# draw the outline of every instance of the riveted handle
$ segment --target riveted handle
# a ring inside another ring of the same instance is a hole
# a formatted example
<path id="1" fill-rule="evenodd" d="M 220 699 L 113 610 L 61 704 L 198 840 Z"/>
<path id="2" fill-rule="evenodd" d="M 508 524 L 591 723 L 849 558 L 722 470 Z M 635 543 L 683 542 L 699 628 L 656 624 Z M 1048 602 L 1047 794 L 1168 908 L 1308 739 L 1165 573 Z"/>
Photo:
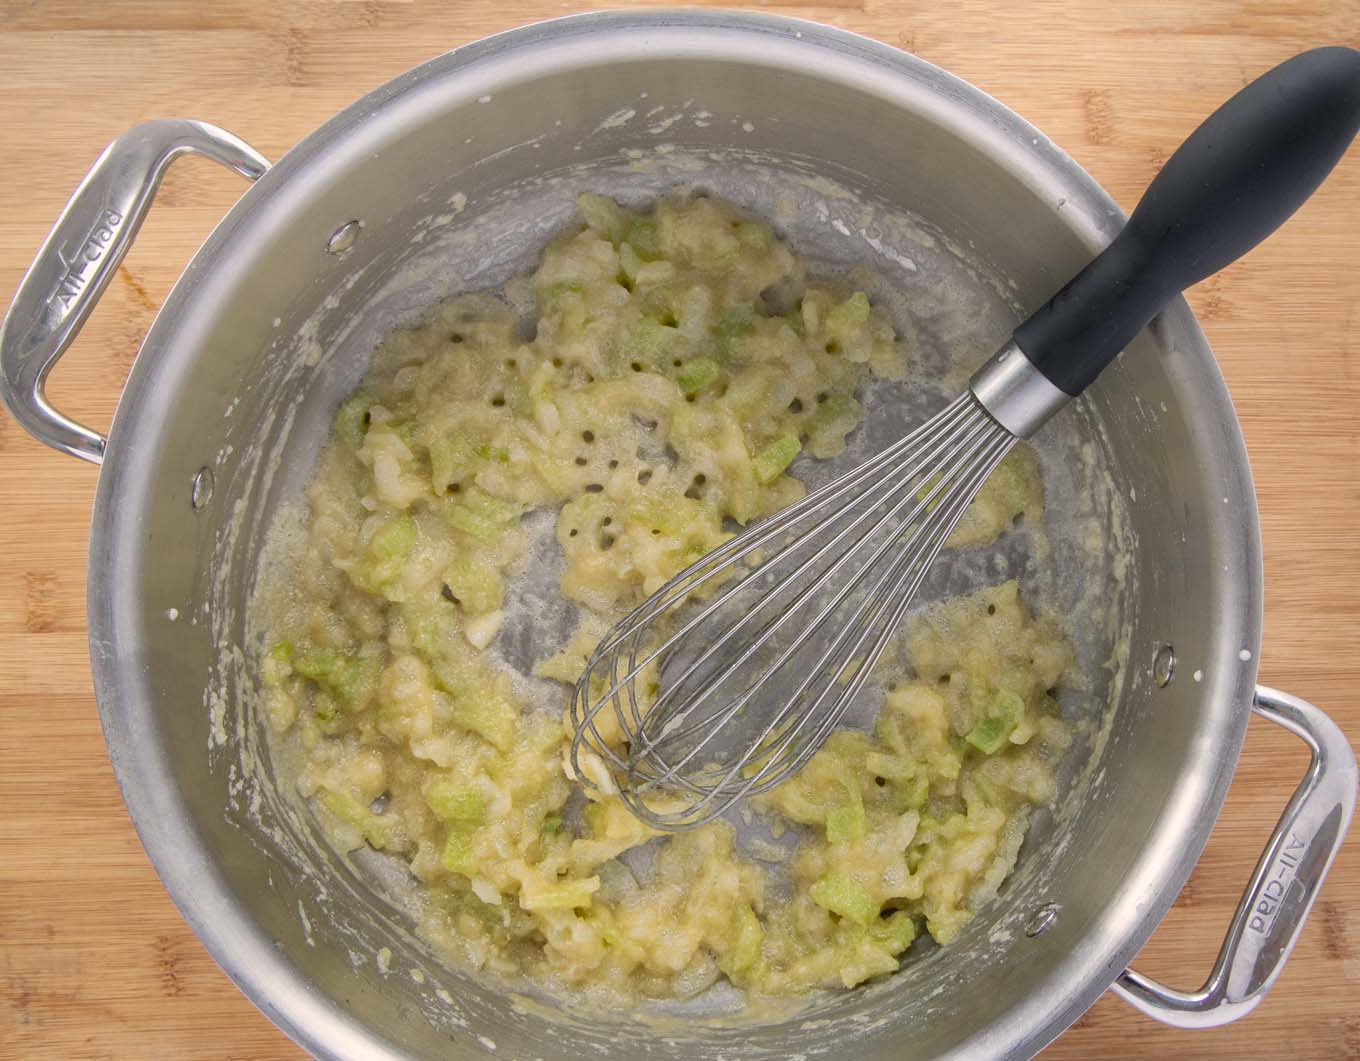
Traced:
<path id="1" fill-rule="evenodd" d="M 32 436 L 52 447 L 96 464 L 102 461 L 106 439 L 102 435 L 65 417 L 48 403 L 44 392 L 45 378 L 78 333 L 132 243 L 171 161 L 190 152 L 209 157 L 254 181 L 266 172 L 269 162 L 237 137 L 213 125 L 185 119 L 166 119 L 142 123 L 123 134 L 102 153 L 74 193 L 27 271 L 0 328 L 0 393 L 12 415 Z"/>
<path id="2" fill-rule="evenodd" d="M 1162 1022 L 1182 1028 L 1207 1028 L 1229 1023 L 1246 1015 L 1261 1001 L 1281 971 L 1334 858 L 1340 848 L 1355 807 L 1358 780 L 1356 758 L 1340 728 L 1316 706 L 1260 685 L 1252 702 L 1255 712 L 1298 735 L 1313 751 L 1309 768 L 1287 805 L 1239 903 L 1214 966 L 1204 986 L 1194 993 L 1174 990 L 1129 969 L 1116 980 L 1111 989 L 1131 1005 Z"/>

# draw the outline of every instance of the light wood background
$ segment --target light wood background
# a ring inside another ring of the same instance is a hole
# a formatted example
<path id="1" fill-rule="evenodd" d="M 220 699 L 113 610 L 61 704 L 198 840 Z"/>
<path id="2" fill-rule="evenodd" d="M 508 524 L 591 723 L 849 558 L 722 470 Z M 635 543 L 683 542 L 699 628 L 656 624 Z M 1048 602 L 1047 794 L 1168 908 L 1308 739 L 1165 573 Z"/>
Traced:
<path id="1" fill-rule="evenodd" d="M 96 470 L 40 447 L 0 413 L 0 994 L 0 1054 L 12 1057 L 292 1058 L 300 1053 L 231 986 L 180 919 L 148 865 L 114 786 L 91 693 L 83 609 L 87 528 Z M 150 117 L 191 116 L 225 125 L 274 159 L 339 108 L 416 63 L 486 34 L 585 7 L 553 0 L 438 2 L 215 0 L 169 4 L 130 0 L 93 4 L 0 0 L 0 296 L 7 301 L 52 220 L 96 153 L 126 127 Z M 1327 186 L 1268 244 L 1189 294 L 1226 373 L 1252 456 L 1263 520 L 1267 596 L 1262 680 L 1313 700 L 1360 738 L 1360 148 L 1353 148 Z M 1360 0 L 1043 0 L 795 0 L 766 7 L 840 25 L 910 50 L 970 80 L 1045 129 L 1129 209 L 1161 162 L 1200 118 L 1255 74 L 1299 50 L 1322 43 L 1360 44 Z M 1177 1032 L 1144 1019 L 1107 994 L 1049 1052 L 1049 1057 L 1360 1057 L 1360 828 L 1342 853 L 1289 965 L 1266 1002 L 1246 1021 L 1214 1032 Z M 89 424 L 106 425 L 145 328 L 191 254 L 243 187 L 212 164 L 185 162 L 172 169 L 136 246 L 49 389 L 59 407 Z M 1190 883 L 1136 965 L 1181 987 L 1200 984 L 1259 851 L 1306 760 L 1296 740 L 1255 720 L 1224 813 Z"/>

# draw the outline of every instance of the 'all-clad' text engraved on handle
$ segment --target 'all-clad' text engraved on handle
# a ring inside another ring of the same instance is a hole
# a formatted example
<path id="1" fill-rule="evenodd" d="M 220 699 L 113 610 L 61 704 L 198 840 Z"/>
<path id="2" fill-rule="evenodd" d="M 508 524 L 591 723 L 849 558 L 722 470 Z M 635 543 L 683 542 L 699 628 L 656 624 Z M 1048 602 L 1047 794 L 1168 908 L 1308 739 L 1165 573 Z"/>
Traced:
<path id="1" fill-rule="evenodd" d="M 1297 872 L 1300 857 L 1308 844 L 1295 833 L 1291 832 L 1288 840 L 1272 868 L 1269 879 L 1261 891 L 1248 924 L 1249 929 L 1265 935 L 1272 926 Z"/>
<path id="2" fill-rule="evenodd" d="M 74 256 L 68 259 L 65 247 L 58 248 L 57 255 L 65 269 L 50 299 L 60 300 L 63 307 L 68 309 L 88 284 L 90 272 L 107 251 L 124 216 L 114 209 L 105 209 L 78 248 Z"/>

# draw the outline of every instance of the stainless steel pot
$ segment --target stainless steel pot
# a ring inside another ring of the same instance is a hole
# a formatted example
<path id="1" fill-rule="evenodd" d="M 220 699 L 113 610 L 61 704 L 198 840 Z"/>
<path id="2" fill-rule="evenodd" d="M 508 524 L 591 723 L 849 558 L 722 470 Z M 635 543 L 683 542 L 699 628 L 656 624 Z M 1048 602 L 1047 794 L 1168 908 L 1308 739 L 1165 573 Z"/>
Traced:
<path id="1" fill-rule="evenodd" d="M 1184 1027 L 1236 1020 L 1259 1002 L 1285 960 L 1348 824 L 1356 793 L 1355 759 L 1337 727 L 1313 706 L 1255 685 L 1261 623 L 1261 558 L 1252 482 L 1232 406 L 1204 338 L 1183 301 L 1160 317 L 1084 399 L 1121 491 L 1129 493 L 1136 580 L 1129 613 L 1128 674 L 1076 804 L 959 940 L 873 988 L 822 1001 L 807 1014 L 749 1024 L 589 1019 L 444 968 L 350 865 L 299 839 L 307 830 L 276 791 L 248 705 L 246 577 L 272 513 L 305 476 L 335 397 L 357 379 L 363 342 L 407 307 L 384 279 L 445 232 L 477 236 L 444 285 L 493 283 L 524 262 L 571 196 L 554 174 L 597 163 L 647 189 L 661 139 L 699 158 L 732 148 L 770 166 L 831 177 L 861 196 L 915 212 L 1010 285 L 1009 305 L 1031 308 L 1114 234 L 1123 218 L 1108 196 L 1042 135 L 989 97 L 920 60 L 856 36 L 795 20 L 728 14 L 654 13 L 582 16 L 510 32 L 443 56 L 378 89 L 325 125 L 273 166 L 233 136 L 195 121 L 149 122 L 117 139 L 80 186 L 22 284 L 0 334 L 5 400 L 15 418 L 44 443 L 102 465 L 91 531 L 88 604 L 94 682 L 111 759 L 139 835 L 168 890 L 217 961 L 267 1016 L 314 1053 L 334 1057 L 443 1056 L 816 1057 L 1020 1056 L 1039 1050 L 1109 988 L 1154 1017 Z M 93 307 L 135 234 L 166 166 L 182 153 L 206 154 L 255 182 L 190 263 L 147 335 L 107 438 L 62 416 L 43 399 L 43 380 Z M 1252 710 L 1298 734 L 1314 755 L 1249 883 L 1209 980 L 1198 992 L 1173 991 L 1125 968 L 1184 884 L 1219 811 Z M 548 204 L 514 228 L 479 224 L 515 198 Z"/>

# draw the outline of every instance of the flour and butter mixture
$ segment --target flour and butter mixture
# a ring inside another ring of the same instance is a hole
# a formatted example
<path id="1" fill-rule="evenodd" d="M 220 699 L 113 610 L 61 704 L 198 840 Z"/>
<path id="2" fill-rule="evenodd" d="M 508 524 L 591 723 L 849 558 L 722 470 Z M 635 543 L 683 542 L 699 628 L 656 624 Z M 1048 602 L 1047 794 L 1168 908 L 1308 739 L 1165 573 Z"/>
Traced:
<path id="1" fill-rule="evenodd" d="M 919 932 L 947 944 L 1012 870 L 1031 809 L 1050 800 L 1068 734 L 1051 697 L 1072 664 L 1067 641 L 1005 582 L 929 609 L 909 624 L 898 664 L 881 670 L 882 705 L 871 732 L 839 731 L 797 776 L 756 802 L 775 834 L 798 842 L 779 863 L 744 851 L 726 821 L 673 837 L 652 833 L 613 796 L 585 792 L 570 774 L 562 709 L 595 641 L 613 620 L 741 526 L 801 497 L 800 462 L 837 456 L 862 415 L 855 395 L 868 375 L 900 379 L 912 366 L 888 318 L 859 291 L 810 281 L 799 258 L 760 221 L 704 196 L 664 201 L 642 214 L 589 194 L 578 203 L 585 223 L 553 241 L 531 279 L 536 327 L 527 341 L 509 303 L 487 295 L 459 296 L 437 307 L 420 327 L 393 333 L 375 353 L 363 387 L 341 405 L 307 494 L 305 529 L 285 564 L 262 666 L 266 708 L 298 787 L 343 849 L 367 845 L 404 861 L 419 883 L 423 932 L 459 961 L 624 1004 L 648 997 L 689 997 L 723 977 L 754 994 L 792 995 L 889 974 Z M 553 510 L 563 565 L 559 591 L 581 614 L 569 645 L 544 644 L 536 676 L 562 683 L 556 697 L 531 697 L 495 648 L 509 592 L 529 545 L 521 520 L 534 509 Z M 1019 517 L 1038 523 L 1042 497 L 1033 457 L 1020 448 L 995 473 L 954 538 L 957 546 L 993 541 Z"/>

